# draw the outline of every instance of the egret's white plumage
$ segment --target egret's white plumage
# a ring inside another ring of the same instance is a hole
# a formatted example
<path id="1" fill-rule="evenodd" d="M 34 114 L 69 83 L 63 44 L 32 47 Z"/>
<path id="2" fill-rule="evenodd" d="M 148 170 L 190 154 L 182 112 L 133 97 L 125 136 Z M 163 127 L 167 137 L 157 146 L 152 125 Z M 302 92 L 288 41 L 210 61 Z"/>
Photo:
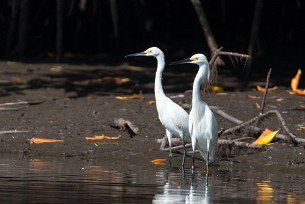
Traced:
<path id="1" fill-rule="evenodd" d="M 160 121 L 165 128 L 167 137 L 169 143 L 170 151 L 169 156 L 171 160 L 172 155 L 171 150 L 171 140 L 172 136 L 180 136 L 184 146 L 184 141 L 191 141 L 188 125 L 189 117 L 188 113 L 181 107 L 175 103 L 169 98 L 165 95 L 163 90 L 162 83 L 162 74 L 164 70 L 165 66 L 164 54 L 158 47 L 152 47 L 143 52 L 132 54 L 126 56 L 151 56 L 157 58 L 157 68 L 155 78 L 155 83 L 154 87 L 156 103 L 157 110 Z M 186 151 L 184 147 L 184 153 L 182 165 L 184 165 Z"/>
<path id="2" fill-rule="evenodd" d="M 194 54 L 191 58 L 173 63 L 171 64 L 191 63 L 199 65 L 199 70 L 194 80 L 193 84 L 192 103 L 192 107 L 189 118 L 189 131 L 191 136 L 192 142 L 192 148 L 195 155 L 195 148 L 197 148 L 206 162 L 207 168 L 208 170 L 208 165 L 213 162 L 217 145 L 218 132 L 216 119 L 208 104 L 204 102 L 201 98 L 201 93 L 200 89 L 201 85 L 204 81 L 209 79 L 210 74 L 209 65 L 206 57 L 202 54 Z M 193 158 L 193 168 L 194 166 L 194 156 Z"/>

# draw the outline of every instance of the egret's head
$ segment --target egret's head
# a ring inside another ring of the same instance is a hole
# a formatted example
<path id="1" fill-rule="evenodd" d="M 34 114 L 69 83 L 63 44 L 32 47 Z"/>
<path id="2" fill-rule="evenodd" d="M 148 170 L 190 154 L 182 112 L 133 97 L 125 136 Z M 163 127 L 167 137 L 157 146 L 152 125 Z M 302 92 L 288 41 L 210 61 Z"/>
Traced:
<path id="1" fill-rule="evenodd" d="M 196 54 L 191 57 L 187 59 L 171 63 L 170 65 L 182 64 L 186 63 L 190 63 L 200 65 L 206 63 L 208 63 L 208 61 L 205 55 L 201 54 Z"/>
<path id="2" fill-rule="evenodd" d="M 196 64 L 200 64 L 208 62 L 208 61 L 205 55 L 201 54 L 197 54 L 193 55 L 190 59 L 192 64 L 193 63 Z"/>
<path id="3" fill-rule="evenodd" d="M 151 56 L 156 57 L 161 54 L 162 54 L 162 52 L 159 48 L 155 47 L 150 47 L 152 48 L 149 48 L 143 52 L 131 54 L 130 55 L 126 55 L 125 57 L 138 56 Z"/>

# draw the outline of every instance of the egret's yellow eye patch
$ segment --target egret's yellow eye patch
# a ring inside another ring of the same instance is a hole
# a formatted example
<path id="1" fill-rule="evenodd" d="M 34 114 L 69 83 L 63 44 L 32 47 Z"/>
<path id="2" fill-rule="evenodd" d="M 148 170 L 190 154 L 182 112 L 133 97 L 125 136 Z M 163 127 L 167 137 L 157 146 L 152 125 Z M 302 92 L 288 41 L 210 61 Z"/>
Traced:
<path id="1" fill-rule="evenodd" d="M 153 51 L 149 49 L 145 51 L 144 52 L 144 53 L 149 54 L 153 53 L 151 52 Z"/>
<path id="2" fill-rule="evenodd" d="M 192 57 L 193 58 L 189 58 L 191 59 L 189 60 L 196 61 L 200 58 L 196 57 Z"/>

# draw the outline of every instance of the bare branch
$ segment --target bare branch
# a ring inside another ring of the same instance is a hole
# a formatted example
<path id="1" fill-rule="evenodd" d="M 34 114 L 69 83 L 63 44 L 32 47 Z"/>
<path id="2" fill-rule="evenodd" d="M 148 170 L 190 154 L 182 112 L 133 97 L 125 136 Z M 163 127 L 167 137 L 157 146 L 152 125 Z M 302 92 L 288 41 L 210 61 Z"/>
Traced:
<path id="1" fill-rule="evenodd" d="M 261 104 L 261 109 L 260 114 L 263 114 L 263 111 L 265 106 L 267 94 L 268 92 L 269 80 L 271 73 L 272 69 L 270 68 L 268 73 L 267 76 L 266 84 L 265 85 L 265 89 L 263 97 Z"/>

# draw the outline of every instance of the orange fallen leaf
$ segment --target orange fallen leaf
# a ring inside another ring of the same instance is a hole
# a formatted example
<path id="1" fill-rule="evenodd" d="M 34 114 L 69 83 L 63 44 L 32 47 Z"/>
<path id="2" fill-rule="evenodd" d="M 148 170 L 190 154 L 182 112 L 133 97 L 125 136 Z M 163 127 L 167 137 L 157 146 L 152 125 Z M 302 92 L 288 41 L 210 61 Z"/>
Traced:
<path id="1" fill-rule="evenodd" d="M 150 162 L 156 165 L 165 165 L 166 163 L 166 159 L 156 159 L 154 160 L 153 160 Z"/>
<path id="2" fill-rule="evenodd" d="M 295 91 L 294 89 L 294 92 L 295 94 L 305 96 L 305 90 L 296 89 Z"/>
<path id="3" fill-rule="evenodd" d="M 45 138 L 40 138 L 34 137 L 30 139 L 30 143 L 32 144 L 36 144 L 49 143 L 60 142 L 64 142 L 64 140 L 49 139 Z"/>
<path id="4" fill-rule="evenodd" d="M 100 136 L 95 135 L 94 137 L 85 137 L 86 140 L 116 140 L 120 138 L 122 137 L 120 135 L 115 137 L 102 135 Z"/>
<path id="5" fill-rule="evenodd" d="M 262 87 L 258 85 L 256 87 L 258 91 L 263 92 L 265 92 L 265 88 Z M 277 86 L 270 88 L 268 88 L 268 92 L 271 92 L 277 89 Z"/>
<path id="6" fill-rule="evenodd" d="M 144 99 L 144 96 L 139 94 L 134 94 L 136 95 L 131 95 L 119 96 L 114 97 L 119 100 L 140 100 Z"/>
<path id="7" fill-rule="evenodd" d="M 19 84 L 23 83 L 23 79 L 19 76 L 11 76 L 11 82 L 15 84 Z"/>
<path id="8" fill-rule="evenodd" d="M 274 131 L 270 130 L 266 128 L 259 137 L 258 139 L 251 143 L 254 144 L 266 144 L 270 143 L 275 136 L 278 132 L 280 130 Z"/>
<path id="9" fill-rule="evenodd" d="M 297 90 L 297 89 L 299 82 L 300 77 L 302 72 L 301 73 L 301 69 L 298 69 L 297 73 L 293 79 L 292 77 L 291 84 L 291 88 L 293 91 Z"/>
<path id="10" fill-rule="evenodd" d="M 151 105 L 156 103 L 156 101 L 155 100 L 151 100 L 147 102 L 149 103 L 147 104 Z"/>

